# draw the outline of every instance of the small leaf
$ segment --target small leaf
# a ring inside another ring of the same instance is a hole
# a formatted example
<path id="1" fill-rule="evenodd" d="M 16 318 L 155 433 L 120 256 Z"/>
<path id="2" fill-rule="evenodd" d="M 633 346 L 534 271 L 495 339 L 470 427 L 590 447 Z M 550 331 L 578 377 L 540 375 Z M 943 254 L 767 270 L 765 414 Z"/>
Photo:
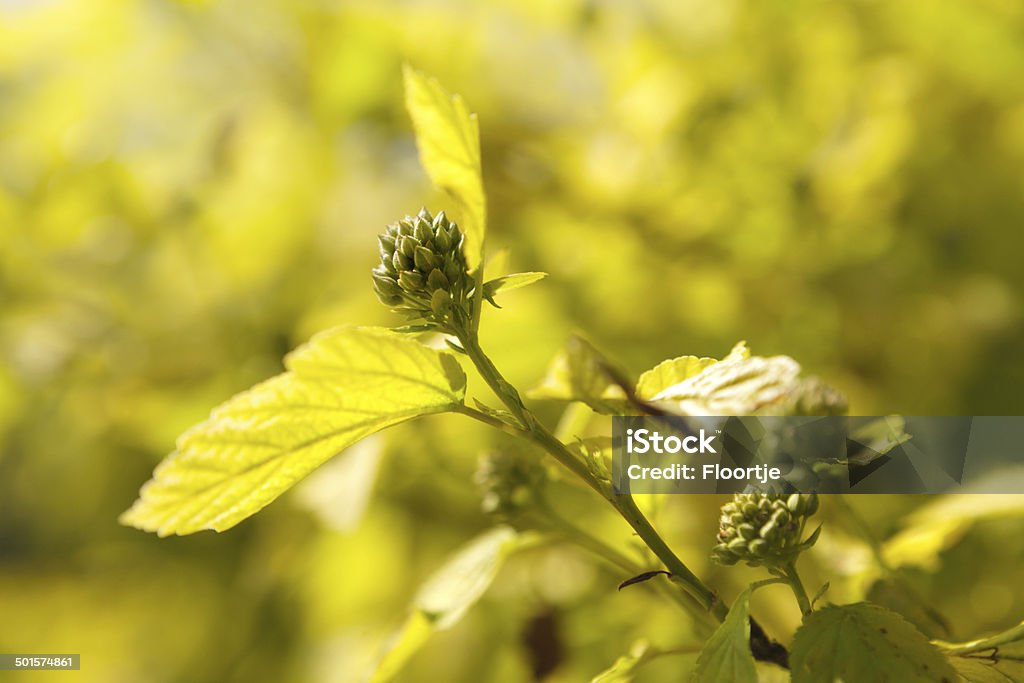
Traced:
<path id="1" fill-rule="evenodd" d="M 663 570 L 654 570 L 645 572 L 626 580 L 619 584 L 618 589 L 620 592 L 623 588 L 648 581 L 657 576 L 662 575 L 670 577 L 672 576 L 670 572 Z"/>
<path id="2" fill-rule="evenodd" d="M 370 683 L 385 683 L 397 675 L 410 657 L 421 648 L 435 631 L 448 629 L 460 620 L 467 610 L 477 602 L 493 581 L 505 559 L 518 545 L 523 538 L 509 527 L 497 527 L 484 533 L 463 547 L 425 582 L 414 600 L 411 614 L 394 638 L 392 645 L 379 663 Z"/>
<path id="3" fill-rule="evenodd" d="M 852 681 L 899 681 L 903 683 L 951 683 L 957 679 L 955 671 L 942 655 L 918 630 L 896 613 L 869 603 L 859 603 L 851 605 L 828 606 L 807 616 L 794 638 L 790 659 L 793 683 L 832 683 L 837 680 Z"/>
<path id="4" fill-rule="evenodd" d="M 467 377 L 451 354 L 431 349 L 409 337 L 379 328 L 339 328 L 320 334 L 285 358 L 288 371 L 245 391 L 212 411 L 211 417 L 179 437 L 176 450 L 156 468 L 153 478 L 143 486 L 138 501 L 119 518 L 122 523 L 161 535 L 188 534 L 205 529 L 226 530 L 260 510 L 308 474 L 348 446 L 377 431 L 421 415 L 446 411 L 462 404 Z"/>
<path id="5" fill-rule="evenodd" d="M 693 680 L 699 683 L 756 683 L 758 679 L 755 663 L 750 647 L 749 601 L 753 589 L 749 587 L 736 598 L 726 618 L 706 643 L 698 659 L 694 673 Z"/>
<path id="6" fill-rule="evenodd" d="M 627 396 L 621 385 L 624 380 L 621 372 L 590 343 L 578 336 L 573 336 L 567 341 L 566 346 L 550 363 L 546 376 L 540 384 L 527 392 L 528 397 L 536 399 L 549 399 L 584 402 L 599 413 L 610 414 L 626 412 L 628 408 Z"/>
<path id="7" fill-rule="evenodd" d="M 652 398 L 664 390 L 698 374 L 708 367 L 720 361 L 712 358 L 692 356 L 682 356 L 676 358 L 663 361 L 653 368 L 643 373 L 639 378 L 635 390 L 638 397 L 647 400 Z"/>
<path id="8" fill-rule="evenodd" d="M 450 96 L 436 80 L 406 65 L 403 69 L 405 89 L 405 103 L 413 123 L 422 164 L 432 182 L 451 196 L 460 208 L 460 227 L 465 236 L 465 255 L 470 272 L 477 269 L 481 262 L 486 222 L 486 206 L 481 174 L 481 160 L 478 123 L 476 115 L 469 112 L 461 96 Z"/>
<path id="9" fill-rule="evenodd" d="M 490 300 L 500 291 L 509 291 L 529 285 L 547 277 L 547 273 L 541 272 L 524 272 L 504 276 L 493 279 L 485 283 L 483 287 L 483 298 Z"/>
<path id="10" fill-rule="evenodd" d="M 812 609 L 817 602 L 827 593 L 830 587 L 830 583 L 831 582 L 827 581 L 820 586 L 813 596 L 810 601 Z"/>

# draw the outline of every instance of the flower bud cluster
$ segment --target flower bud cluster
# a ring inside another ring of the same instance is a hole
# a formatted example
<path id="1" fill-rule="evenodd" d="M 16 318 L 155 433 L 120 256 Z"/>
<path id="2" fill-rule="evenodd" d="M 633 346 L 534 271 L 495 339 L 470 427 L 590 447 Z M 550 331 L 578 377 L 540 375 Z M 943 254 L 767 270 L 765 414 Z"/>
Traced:
<path id="1" fill-rule="evenodd" d="M 374 268 L 372 274 L 374 289 L 381 302 L 409 315 L 410 319 L 421 318 L 433 323 L 443 323 L 453 306 L 465 309 L 474 282 L 468 273 L 463 251 L 464 236 L 458 226 L 447 218 L 442 210 L 434 217 L 424 207 L 415 217 L 409 216 L 389 226 L 379 237 L 380 264 Z"/>
<path id="2" fill-rule="evenodd" d="M 799 553 L 812 546 L 817 539 L 817 531 L 805 541 L 801 541 L 806 520 L 817 511 L 819 503 L 817 494 L 775 494 L 748 493 L 735 495 L 733 500 L 722 506 L 718 542 L 712 552 L 713 559 L 722 565 L 732 565 L 741 560 L 752 566 L 781 567 L 794 560 Z"/>

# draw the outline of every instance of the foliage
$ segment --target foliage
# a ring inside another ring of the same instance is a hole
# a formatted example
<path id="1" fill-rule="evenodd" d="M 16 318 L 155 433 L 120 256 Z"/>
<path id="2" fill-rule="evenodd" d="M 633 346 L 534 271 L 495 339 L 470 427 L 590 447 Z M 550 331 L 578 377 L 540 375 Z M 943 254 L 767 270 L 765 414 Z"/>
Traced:
<path id="1" fill-rule="evenodd" d="M 295 489 L 229 532 L 161 540 L 112 524 L 177 437 L 226 397 L 278 375 L 284 353 L 337 324 L 394 325 L 369 288 L 374 235 L 407 211 L 444 208 L 480 244 L 466 254 L 502 311 L 477 305 L 480 341 L 514 387 L 534 386 L 570 331 L 586 329 L 588 348 L 608 350 L 586 395 L 602 410 L 618 410 L 637 376 L 641 401 L 690 377 L 688 353 L 700 364 L 743 337 L 768 359 L 785 352 L 844 391 L 854 413 L 1020 413 L 1021 360 L 1020 163 L 1024 158 L 1022 17 L 1010 3 L 679 3 L 346 3 L 116 2 L 0 2 L 0 530 L 1 639 L 7 651 L 55 649 L 83 652 L 82 681 L 324 681 L 371 675 L 423 584 L 471 539 L 487 536 L 472 478 L 478 452 L 509 447 L 509 433 L 468 423 L 462 413 L 406 421 L 348 449 L 298 483 L 309 468 L 341 449 L 341 435 L 252 500 L 266 502 L 295 483 Z M 424 625 L 422 646 L 401 663 L 404 680 L 528 680 L 542 670 L 552 682 L 589 680 L 623 654 L 636 681 L 679 680 L 716 627 L 664 576 L 616 594 L 621 581 L 660 565 L 610 506 L 600 510 L 574 476 L 547 463 L 545 501 L 574 528 L 544 529 L 543 541 L 509 554 L 484 598 L 447 631 Z M 1024 612 L 1024 526 L 1016 496 L 822 501 L 820 542 L 800 557 L 801 576 L 837 603 L 879 600 L 932 637 L 964 641 L 1007 630 Z M 761 574 L 709 564 L 721 497 L 638 501 L 638 507 L 689 569 L 728 601 Z M 599 476 L 601 421 L 577 403 L 529 400 L 529 408 Z M 966 680 L 1024 679 L 1010 644 L 945 656 Z M 759 590 L 752 613 L 784 644 L 804 619 L 784 589 Z M 467 106 L 415 71 L 406 72 L 412 127 L 401 94 L 406 59 L 468 96 L 484 123 L 478 145 L 448 143 L 478 126 Z M 507 426 L 518 418 L 471 375 L 465 404 Z M 431 413 L 463 403 L 447 372 Z M 243 508 L 166 530 L 228 525 Z M 547 280 L 513 291 L 529 274 L 500 279 L 513 269 L 551 272 Z M 353 471 L 373 495 L 344 495 Z M 309 385 L 288 368 L 270 386 Z M 465 359 L 459 352 L 432 345 L 425 356 Z M 763 680 L 780 671 L 758 661 Z M 317 425 L 288 426 L 288 438 Z"/>

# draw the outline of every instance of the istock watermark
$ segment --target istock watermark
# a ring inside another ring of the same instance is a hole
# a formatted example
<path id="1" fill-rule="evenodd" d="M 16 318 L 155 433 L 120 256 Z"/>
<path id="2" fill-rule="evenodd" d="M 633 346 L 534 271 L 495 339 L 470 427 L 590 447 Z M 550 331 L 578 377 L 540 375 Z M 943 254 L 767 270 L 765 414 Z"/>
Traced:
<path id="1" fill-rule="evenodd" d="M 1001 472 L 1019 462 L 1018 445 L 1024 442 L 1024 417 L 956 416 L 748 416 L 714 417 L 613 417 L 613 483 L 617 493 L 730 493 L 756 491 L 768 493 L 818 492 L 833 493 L 1024 493 L 1024 482 L 1018 477 L 1001 476 Z"/>

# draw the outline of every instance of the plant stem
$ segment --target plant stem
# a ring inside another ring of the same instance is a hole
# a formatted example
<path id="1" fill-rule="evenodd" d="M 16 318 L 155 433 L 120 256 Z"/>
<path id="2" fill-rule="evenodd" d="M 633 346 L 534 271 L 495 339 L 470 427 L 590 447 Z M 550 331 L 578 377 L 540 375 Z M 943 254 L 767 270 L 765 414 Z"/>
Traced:
<path id="1" fill-rule="evenodd" d="M 604 561 L 630 575 L 636 575 L 644 571 L 641 566 L 619 551 L 558 514 L 543 497 L 537 501 L 537 526 L 549 529 L 571 542 L 587 550 Z M 704 628 L 710 632 L 709 613 L 700 606 L 687 594 L 674 589 L 663 583 L 659 583 L 654 587 L 679 605 Z"/>
<path id="2" fill-rule="evenodd" d="M 475 419 L 487 425 L 516 436 L 521 436 L 529 434 L 522 429 L 493 416 L 465 405 L 461 405 L 454 409 L 454 411 Z"/>
<path id="3" fill-rule="evenodd" d="M 714 592 L 701 581 L 675 554 L 659 535 L 637 506 L 631 495 L 615 495 L 594 476 L 586 465 L 572 453 L 528 411 L 514 387 L 506 381 L 481 348 L 476 334 L 461 327 L 454 331 L 460 343 L 484 380 L 496 395 L 508 408 L 520 423 L 528 438 L 541 447 L 603 497 L 619 512 L 672 575 L 672 580 L 680 586 L 704 608 L 720 620 L 724 619 L 727 609 L 717 598 Z"/>
<path id="4" fill-rule="evenodd" d="M 801 580 L 795 566 L 795 561 L 791 561 L 784 566 L 783 571 L 785 580 L 790 586 L 802 613 L 805 616 L 811 613 L 812 609 L 808 596 Z"/>

